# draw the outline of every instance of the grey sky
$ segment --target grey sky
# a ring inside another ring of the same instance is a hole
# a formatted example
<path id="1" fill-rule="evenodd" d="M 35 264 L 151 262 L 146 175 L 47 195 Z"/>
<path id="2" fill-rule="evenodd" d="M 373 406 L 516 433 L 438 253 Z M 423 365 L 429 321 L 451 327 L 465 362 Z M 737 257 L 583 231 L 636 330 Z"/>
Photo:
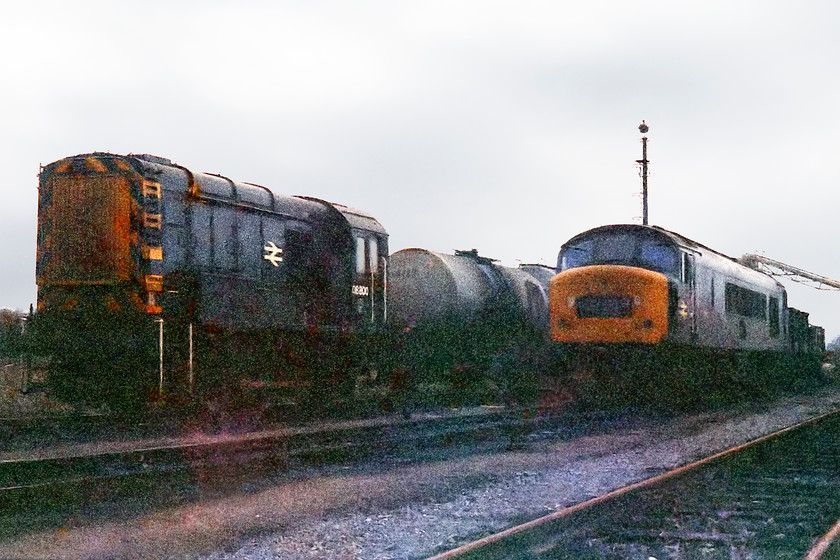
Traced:
<path id="1" fill-rule="evenodd" d="M 0 25 L 0 124 L 4 173 L 0 211 L 0 307 L 26 308 L 35 299 L 34 266 L 38 165 L 87 151 L 154 153 L 198 171 L 218 172 L 235 179 L 263 184 L 280 193 L 311 195 L 361 208 L 376 215 L 391 234 L 391 251 L 412 245 L 445 252 L 473 248 L 504 261 L 554 262 L 559 245 L 578 232 L 601 224 L 640 221 L 639 178 L 634 162 L 642 154 L 637 127 L 642 118 L 650 125 L 650 221 L 733 256 L 752 251 L 840 280 L 840 266 L 832 243 L 840 237 L 837 152 L 840 126 L 839 5 L 826 1 L 589 2 L 538 1 L 171 2 L 33 2 L 6 5 Z M 833 337 L 840 334 L 840 294 L 788 285 L 791 305 L 804 310 Z"/>

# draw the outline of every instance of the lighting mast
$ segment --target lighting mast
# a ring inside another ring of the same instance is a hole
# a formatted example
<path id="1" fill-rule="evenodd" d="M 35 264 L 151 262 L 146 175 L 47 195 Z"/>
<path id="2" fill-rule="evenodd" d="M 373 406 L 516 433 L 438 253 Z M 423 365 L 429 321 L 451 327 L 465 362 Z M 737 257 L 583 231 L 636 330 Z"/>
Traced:
<path id="1" fill-rule="evenodd" d="M 642 215 L 643 225 L 648 225 L 648 187 L 647 183 L 648 173 L 647 144 L 647 136 L 642 136 L 642 160 L 636 160 L 641 166 L 642 188 L 642 206 L 643 213 Z M 649 128 L 643 120 L 638 129 L 643 135 L 647 133 Z"/>

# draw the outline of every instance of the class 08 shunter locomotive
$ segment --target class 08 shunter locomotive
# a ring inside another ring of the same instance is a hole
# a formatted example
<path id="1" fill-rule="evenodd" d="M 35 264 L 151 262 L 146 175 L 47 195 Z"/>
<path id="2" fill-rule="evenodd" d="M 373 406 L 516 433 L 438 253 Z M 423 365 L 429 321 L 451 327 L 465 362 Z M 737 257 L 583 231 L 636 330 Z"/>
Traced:
<path id="1" fill-rule="evenodd" d="M 146 395 L 142 391 L 163 380 L 141 378 L 140 371 L 154 371 L 158 353 L 152 333 L 155 321 L 167 324 L 167 359 L 186 363 L 187 346 L 202 350 L 211 370 L 222 368 L 245 356 L 259 367 L 265 356 L 285 355 L 290 363 L 301 363 L 312 357 L 302 355 L 305 345 L 312 351 L 311 334 L 336 337 L 343 333 L 364 334 L 379 331 L 386 320 L 386 272 L 389 237 L 379 221 L 362 211 L 310 197 L 279 195 L 260 185 L 235 182 L 220 175 L 197 173 L 158 156 L 91 153 L 63 159 L 41 168 L 39 184 L 37 268 L 38 322 L 44 343 L 53 346 L 52 384 L 58 393 L 75 401 L 88 399 L 116 403 Z M 196 328 L 202 336 L 185 339 Z"/>
<path id="2" fill-rule="evenodd" d="M 786 289 L 775 279 L 690 239 L 659 227 L 628 224 L 597 227 L 571 238 L 559 251 L 557 274 L 550 283 L 550 328 L 552 341 L 561 344 L 583 370 L 596 371 L 605 378 L 617 374 L 655 377 L 664 371 L 664 384 L 673 383 L 676 376 L 711 368 L 717 371 L 734 370 L 725 375 L 754 377 L 785 368 L 782 364 L 792 354 L 818 355 L 822 350 L 815 332 L 821 329 L 807 325 L 807 314 L 788 308 Z M 635 371 L 626 365 L 641 358 L 646 372 Z"/>

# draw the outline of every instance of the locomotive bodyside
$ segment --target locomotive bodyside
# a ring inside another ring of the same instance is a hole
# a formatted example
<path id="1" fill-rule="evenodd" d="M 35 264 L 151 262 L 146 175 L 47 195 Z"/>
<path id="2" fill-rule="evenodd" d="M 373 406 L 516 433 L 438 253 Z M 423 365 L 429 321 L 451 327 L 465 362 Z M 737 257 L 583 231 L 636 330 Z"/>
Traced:
<path id="1" fill-rule="evenodd" d="M 180 173 L 164 184 L 163 280 L 167 291 L 180 292 L 179 284 L 186 277 L 198 282 L 202 296 L 198 314 L 200 321 L 235 329 L 278 329 L 298 331 L 308 328 L 329 329 L 369 329 L 372 323 L 379 329 L 384 319 L 384 271 L 377 265 L 387 253 L 387 233 L 375 219 L 359 211 L 313 198 L 278 195 L 264 187 L 245 183 L 235 183 L 225 177 L 188 172 L 184 169 L 142 161 L 147 172 L 153 174 Z M 360 254 L 357 250 L 360 244 L 370 249 Z M 372 315 L 361 310 L 371 308 L 379 310 Z M 368 287 L 361 291 L 353 286 Z"/>

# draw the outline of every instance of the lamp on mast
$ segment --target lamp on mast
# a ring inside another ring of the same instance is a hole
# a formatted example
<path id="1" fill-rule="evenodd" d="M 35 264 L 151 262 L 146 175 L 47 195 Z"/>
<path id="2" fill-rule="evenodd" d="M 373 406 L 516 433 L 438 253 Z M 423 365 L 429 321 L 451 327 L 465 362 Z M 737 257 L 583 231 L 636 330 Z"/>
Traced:
<path id="1" fill-rule="evenodd" d="M 647 184 L 648 172 L 647 145 L 647 136 L 642 136 L 642 150 L 643 152 L 641 160 L 636 160 L 641 166 L 642 188 L 642 213 L 643 225 L 648 225 L 648 188 Z M 643 135 L 647 133 L 649 128 L 643 120 L 638 129 Z"/>

